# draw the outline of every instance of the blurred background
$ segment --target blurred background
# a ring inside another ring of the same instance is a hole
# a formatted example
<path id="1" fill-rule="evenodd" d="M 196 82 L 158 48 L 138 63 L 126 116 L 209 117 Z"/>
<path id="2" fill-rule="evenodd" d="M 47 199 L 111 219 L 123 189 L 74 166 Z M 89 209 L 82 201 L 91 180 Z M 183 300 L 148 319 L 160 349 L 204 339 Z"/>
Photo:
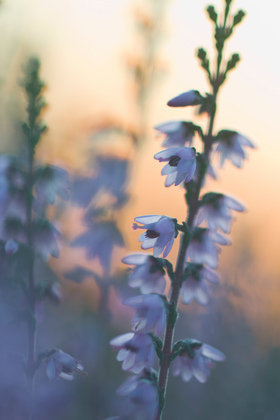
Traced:
<path id="1" fill-rule="evenodd" d="M 49 128 L 37 150 L 38 160 L 63 167 L 72 175 L 71 201 L 59 202 L 50 215 L 62 234 L 60 258 L 49 260 L 49 275 L 60 279 L 63 298 L 59 305 L 45 304 L 40 310 L 38 349 L 58 347 L 83 361 L 88 377 L 79 377 L 72 383 L 61 381 L 49 382 L 42 366 L 37 374 L 37 420 L 72 420 L 99 420 L 118 414 L 124 402 L 115 396 L 115 390 L 125 377 L 108 343 L 113 336 L 129 331 L 131 312 L 120 303 L 130 293 L 120 259 L 129 252 L 139 252 L 138 236 L 131 228 L 134 217 L 146 214 L 164 214 L 184 221 L 186 212 L 182 188 L 165 188 L 160 166 L 152 156 L 161 149 L 161 141 L 152 127 L 159 123 L 184 118 L 206 127 L 205 116 L 195 116 L 192 109 L 168 108 L 165 103 L 177 94 L 196 88 L 203 94 L 209 90 L 204 73 L 199 69 L 195 53 L 198 47 L 205 47 L 213 58 L 212 27 L 206 17 L 204 0 L 189 1 L 181 0 L 3 0 L 0 7 L 0 119 L 0 153 L 20 154 L 22 149 L 21 121 L 25 119 L 25 100 L 18 85 L 22 64 L 31 56 L 37 56 L 41 63 L 41 76 L 46 83 L 45 97 L 48 105 L 43 117 Z M 257 147 L 241 170 L 228 163 L 218 174 L 218 180 L 209 182 L 204 189 L 226 193 L 246 204 L 248 212 L 238 216 L 231 233 L 233 245 L 223 250 L 220 259 L 221 284 L 213 289 L 211 304 L 202 308 L 195 303 L 182 307 L 176 335 L 196 338 L 221 349 L 227 356 L 226 362 L 218 366 L 204 385 L 192 381 L 186 384 L 177 378 L 170 380 L 165 416 L 191 420 L 216 419 L 276 420 L 280 418 L 279 394 L 280 390 L 280 262 L 279 253 L 280 219 L 278 215 L 280 206 L 279 77 L 279 4 L 272 0 L 258 2 L 235 0 L 233 9 L 243 8 L 248 14 L 230 40 L 227 55 L 239 51 L 242 60 L 228 78 L 220 93 L 215 130 L 233 129 L 250 138 Z M 5 377 L 1 384 L 7 398 L 0 408 L 9 412 L 17 399 L 12 374 L 9 380 Z M 2 319 L 9 349 L 23 340 L 24 329 L 8 325 Z M 170 253 L 170 259 L 175 263 L 177 246 Z M 14 410 L 9 419 L 21 418 Z M 215 7 L 221 9 L 222 1 L 216 0 Z"/>

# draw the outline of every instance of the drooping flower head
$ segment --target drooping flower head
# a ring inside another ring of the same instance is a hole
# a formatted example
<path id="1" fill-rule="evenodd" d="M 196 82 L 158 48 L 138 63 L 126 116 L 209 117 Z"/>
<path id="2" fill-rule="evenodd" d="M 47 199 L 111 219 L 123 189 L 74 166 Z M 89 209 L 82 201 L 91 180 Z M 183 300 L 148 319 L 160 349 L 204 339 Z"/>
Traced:
<path id="1" fill-rule="evenodd" d="M 75 359 L 75 358 L 59 349 L 54 349 L 46 360 L 47 365 L 46 372 L 49 379 L 54 379 L 59 377 L 68 380 L 73 380 L 74 373 L 79 371 L 84 373 L 84 369 L 81 363 Z"/>
<path id="2" fill-rule="evenodd" d="M 49 222 L 47 220 L 38 218 L 34 220 L 32 226 L 33 230 L 33 234 L 34 246 L 37 253 L 41 256 L 43 260 L 47 260 L 50 254 L 53 258 L 58 258 L 59 254 L 59 249 L 57 241 L 57 238 L 60 234 L 58 230 Z"/>
<path id="3" fill-rule="evenodd" d="M 223 194 L 215 193 L 206 193 L 202 198 L 201 203 L 197 216 L 196 220 L 196 224 L 199 225 L 205 220 L 209 228 L 216 231 L 219 227 L 224 233 L 229 233 L 231 229 L 232 219 L 231 209 L 240 212 L 245 212 L 245 207 L 240 203 L 236 200 L 230 197 Z"/>
<path id="4" fill-rule="evenodd" d="M 168 101 L 167 105 L 171 107 L 182 107 L 198 105 L 202 104 L 203 100 L 203 96 L 196 90 L 192 90 L 185 92 L 175 97 Z"/>
<path id="5" fill-rule="evenodd" d="M 193 231 L 192 238 L 188 247 L 186 257 L 190 261 L 199 264 L 204 264 L 213 269 L 216 269 L 218 266 L 220 249 L 217 244 L 224 245 L 228 245 L 231 243 L 229 239 L 218 233 L 207 228 L 203 228 L 195 227 Z"/>
<path id="6" fill-rule="evenodd" d="M 134 265 L 135 267 L 130 271 L 128 283 L 131 288 L 139 287 L 142 294 L 146 294 L 153 293 L 163 294 L 166 286 L 165 271 L 162 266 L 159 259 L 147 254 L 135 254 L 133 255 L 129 255 L 123 258 L 122 261 L 125 264 Z"/>
<path id="7" fill-rule="evenodd" d="M 219 277 L 217 273 L 203 266 L 202 264 L 188 263 L 186 271 L 189 273 L 187 279 L 184 281 L 180 290 L 180 294 L 183 304 L 188 304 L 195 300 L 201 305 L 205 305 L 208 303 L 209 299 L 208 281 L 215 284 L 219 283 Z"/>
<path id="8" fill-rule="evenodd" d="M 171 121 L 166 123 L 158 124 L 153 128 L 166 136 L 162 145 L 164 147 L 182 147 L 188 144 L 188 146 L 192 146 L 193 137 L 195 133 L 195 127 L 193 123 L 184 121 Z"/>
<path id="9" fill-rule="evenodd" d="M 218 144 L 216 148 L 216 152 L 220 155 L 220 166 L 223 167 L 226 159 L 230 160 L 235 167 L 241 168 L 243 164 L 244 159 L 246 159 L 246 155 L 244 149 L 246 147 L 255 148 L 254 144 L 246 137 L 242 135 L 235 131 L 227 130 L 222 130 L 216 135 L 216 140 Z"/>
<path id="10" fill-rule="evenodd" d="M 143 227 L 136 224 L 132 225 L 134 230 L 139 229 L 146 229 L 146 232 L 140 235 L 139 240 L 142 243 L 141 248 L 146 250 L 147 249 L 154 248 L 153 253 L 154 257 L 158 257 L 163 251 L 163 257 L 165 258 L 169 253 L 172 247 L 174 240 L 178 233 L 176 230 L 176 220 L 170 218 L 166 216 L 152 215 L 143 216 L 137 217 L 134 220 L 139 223 L 143 224 Z"/>
<path id="11" fill-rule="evenodd" d="M 187 382 L 194 376 L 200 383 L 205 383 L 210 373 L 210 371 L 213 366 L 213 361 L 224 361 L 225 357 L 224 353 L 213 347 L 209 345 L 205 344 L 193 339 L 188 339 L 183 341 L 181 349 L 179 354 L 176 358 L 173 364 L 173 372 L 174 376 L 182 376 L 183 381 Z"/>
<path id="12" fill-rule="evenodd" d="M 155 420 L 157 415 L 158 409 L 158 392 L 154 383 L 154 382 L 143 376 L 138 375 L 134 375 L 126 379 L 124 383 L 117 389 L 117 395 L 124 396 L 128 397 L 128 405 L 126 405 L 126 414 L 131 418 L 138 420 Z"/>
<path id="13" fill-rule="evenodd" d="M 131 307 L 135 309 L 136 311 L 135 315 L 132 320 L 132 330 L 135 332 L 141 332 L 146 333 L 151 332 L 155 329 L 156 334 L 162 336 L 165 328 L 166 318 L 166 311 L 165 304 L 163 298 L 156 294 L 151 294 L 147 295 L 141 295 L 128 298 L 123 301 L 124 304 Z"/>
<path id="14" fill-rule="evenodd" d="M 154 156 L 155 159 L 159 160 L 159 162 L 168 162 L 163 168 L 161 172 L 162 175 L 167 175 L 165 182 L 165 186 L 168 187 L 173 184 L 178 185 L 183 181 L 187 183 L 193 178 L 196 168 L 196 154 L 195 149 L 186 147 L 179 148 L 170 148 L 157 153 Z"/>
<path id="15" fill-rule="evenodd" d="M 141 372 L 145 368 L 150 369 L 152 366 L 154 358 L 154 351 L 153 342 L 150 335 L 141 333 L 137 334 L 131 333 L 127 333 L 116 337 L 110 341 L 110 345 L 112 345 L 115 349 L 119 350 L 117 357 L 117 360 L 122 362 L 122 369 L 125 371 L 130 371 L 137 374 Z"/>
<path id="16" fill-rule="evenodd" d="M 38 208 L 46 206 L 48 204 L 54 204 L 56 196 L 58 196 L 65 200 L 68 199 L 69 193 L 69 181 L 68 172 L 64 169 L 60 167 L 51 165 L 45 165 L 37 168 L 34 175 L 35 181 L 36 200 L 37 202 Z"/>

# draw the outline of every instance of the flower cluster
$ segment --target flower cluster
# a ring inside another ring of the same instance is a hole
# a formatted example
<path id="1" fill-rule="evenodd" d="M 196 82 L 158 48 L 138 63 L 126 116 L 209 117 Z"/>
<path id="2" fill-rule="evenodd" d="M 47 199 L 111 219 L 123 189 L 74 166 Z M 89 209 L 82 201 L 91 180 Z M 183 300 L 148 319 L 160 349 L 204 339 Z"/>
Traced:
<path id="1" fill-rule="evenodd" d="M 227 72 L 235 66 L 238 57 L 229 62 L 224 73 L 220 73 L 220 60 L 225 41 L 230 35 L 216 32 L 215 36 L 218 56 L 216 73 L 211 74 L 207 54 L 203 49 L 199 49 L 198 54 L 202 67 L 207 73 L 212 91 L 203 95 L 197 90 L 190 90 L 171 99 L 166 105 L 173 107 L 196 107 L 199 114 L 206 114 L 209 118 L 209 127 L 204 133 L 202 128 L 191 122 L 183 121 L 171 121 L 154 126 L 157 132 L 165 137 L 162 145 L 164 149 L 153 155 L 155 159 L 166 164 L 161 171 L 161 175 L 166 175 L 165 183 L 166 187 L 183 185 L 186 191 L 185 197 L 188 210 L 187 219 L 180 224 L 177 219 L 162 215 L 148 215 L 136 217 L 133 230 L 145 230 L 139 237 L 142 250 L 153 249 L 153 256 L 145 254 L 134 254 L 124 257 L 122 262 L 135 267 L 129 270 L 128 279 L 129 285 L 134 288 L 139 287 L 142 294 L 127 298 L 123 303 L 136 311 L 132 321 L 132 332 L 113 338 L 110 343 L 118 351 L 117 360 L 121 361 L 123 370 L 132 372 L 137 375 L 126 380 L 119 394 L 137 398 L 137 403 L 150 406 L 150 412 L 143 417 L 149 420 L 161 419 L 162 410 L 168 377 L 169 367 L 175 376 L 181 375 L 184 382 L 189 381 L 193 376 L 201 383 L 206 382 L 214 362 L 225 361 L 225 355 L 220 350 L 194 339 L 187 338 L 173 343 L 172 339 L 177 318 L 178 296 L 183 304 L 189 304 L 194 301 L 201 305 L 206 305 L 209 301 L 211 294 L 210 284 L 219 285 L 219 275 L 217 271 L 222 246 L 231 245 L 229 237 L 233 220 L 233 212 L 245 212 L 245 206 L 230 196 L 217 192 L 209 192 L 201 196 L 201 189 L 205 187 L 206 173 L 216 179 L 215 171 L 212 166 L 212 156 L 219 155 L 221 167 L 228 159 L 239 169 L 246 158 L 244 147 L 254 147 L 250 140 L 234 131 L 222 130 L 214 135 L 214 123 L 216 108 L 216 100 L 220 85 L 224 82 Z M 175 269 L 167 258 L 180 232 L 181 238 Z M 156 399 L 154 383 L 150 381 L 155 352 L 159 360 L 159 370 L 156 380 L 159 394 Z M 170 281 L 170 291 L 167 297 L 163 295 L 166 287 L 167 274 Z M 211 5 L 209 15 L 211 20 L 217 22 L 217 16 Z M 225 11 L 225 25 L 227 20 L 230 6 Z M 192 147 L 197 141 L 201 143 L 196 147 Z M 148 388 L 150 393 L 150 402 L 148 398 Z M 145 375 L 149 376 L 148 383 Z"/>

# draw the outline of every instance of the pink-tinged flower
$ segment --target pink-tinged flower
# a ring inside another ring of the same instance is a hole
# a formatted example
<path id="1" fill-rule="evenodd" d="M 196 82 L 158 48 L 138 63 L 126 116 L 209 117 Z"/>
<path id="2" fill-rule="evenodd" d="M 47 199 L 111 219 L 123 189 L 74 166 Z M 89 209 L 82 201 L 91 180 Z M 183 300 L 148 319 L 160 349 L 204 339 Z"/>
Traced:
<path id="1" fill-rule="evenodd" d="M 155 420 L 158 412 L 158 392 L 154 384 L 151 380 L 142 377 L 136 376 L 132 376 L 125 380 L 125 381 L 117 390 L 117 395 L 128 397 L 128 404 L 126 404 L 126 413 L 124 413 L 130 417 L 128 418 L 134 418 L 138 420 Z"/>
<path id="2" fill-rule="evenodd" d="M 196 90 L 192 90 L 185 92 L 175 97 L 168 101 L 167 105 L 171 107 L 183 107 L 196 105 L 200 105 L 203 101 L 203 96 Z"/>
<path id="3" fill-rule="evenodd" d="M 188 263 L 187 268 L 189 274 L 186 280 L 184 281 L 180 290 L 180 294 L 183 304 L 188 304 L 195 300 L 202 305 L 206 305 L 209 300 L 209 291 L 207 282 L 210 282 L 216 284 L 219 282 L 219 277 L 217 273 L 205 267 L 201 264 Z"/>
<path id="4" fill-rule="evenodd" d="M 115 349 L 119 350 L 117 357 L 117 360 L 122 362 L 122 369 L 125 371 L 130 371 L 137 374 L 141 372 L 145 368 L 150 369 L 152 366 L 154 358 L 154 350 L 153 343 L 151 337 L 147 334 L 141 334 L 127 333 L 116 337 L 109 342 Z"/>
<path id="5" fill-rule="evenodd" d="M 183 181 L 187 183 L 193 178 L 196 168 L 196 154 L 194 148 L 183 147 L 181 148 L 170 148 L 155 154 L 153 157 L 161 162 L 168 162 L 163 168 L 161 172 L 162 175 L 167 175 L 165 182 L 165 186 L 168 187 L 173 184 L 178 185 Z"/>
<path id="6" fill-rule="evenodd" d="M 123 301 L 124 304 L 133 308 L 136 310 L 136 313 L 132 320 L 132 330 L 135 332 L 140 332 L 145 333 L 152 332 L 154 329 L 157 335 L 163 335 L 165 327 L 166 319 L 166 310 L 165 306 L 164 301 L 159 295 L 155 294 L 151 294 L 147 295 L 141 295 L 128 298 Z"/>
<path id="7" fill-rule="evenodd" d="M 84 373 L 84 369 L 81 363 L 74 358 L 70 355 L 58 349 L 54 349 L 46 360 L 47 365 L 46 372 L 49 379 L 60 378 L 58 377 L 68 380 L 74 380 L 74 373 L 79 371 Z"/>
<path id="8" fill-rule="evenodd" d="M 190 261 L 199 264 L 204 264 L 208 266 L 213 269 L 216 269 L 218 266 L 220 249 L 217 244 L 224 245 L 230 245 L 231 243 L 229 239 L 218 233 L 207 228 L 203 228 L 195 227 L 193 231 L 192 238 L 188 247 L 186 257 Z"/>
<path id="9" fill-rule="evenodd" d="M 205 383 L 210 373 L 210 371 L 213 366 L 213 361 L 224 361 L 225 357 L 224 353 L 213 347 L 209 345 L 201 343 L 196 340 L 192 339 L 188 339 L 183 342 L 181 350 L 179 354 L 176 358 L 173 364 L 173 374 L 177 376 L 181 375 L 184 382 L 188 382 L 193 376 L 201 383 Z"/>
<path id="10" fill-rule="evenodd" d="M 222 168 L 226 159 L 230 160 L 235 167 L 241 168 L 243 163 L 244 159 L 246 159 L 246 155 L 243 147 L 249 147 L 254 149 L 255 147 L 253 143 L 246 137 L 240 134 L 235 131 L 226 130 L 222 130 L 216 135 L 216 140 L 218 144 L 216 148 L 216 152 L 220 155 L 220 165 Z"/>
<path id="11" fill-rule="evenodd" d="M 165 271 L 157 258 L 147 254 L 136 254 L 132 255 L 129 255 L 123 258 L 122 261 L 123 263 L 136 266 L 130 271 L 128 283 L 131 288 L 139 287 L 142 294 L 147 294 L 154 293 L 163 294 L 166 286 Z"/>
<path id="12" fill-rule="evenodd" d="M 205 220 L 209 228 L 216 231 L 219 227 L 224 233 L 229 233 L 231 229 L 232 221 L 232 215 L 231 209 L 240 212 L 245 212 L 245 207 L 240 203 L 236 200 L 228 196 L 222 194 L 214 193 L 208 193 L 203 196 L 201 201 L 201 205 L 198 212 L 196 220 L 196 224 L 199 225 Z"/>
<path id="13" fill-rule="evenodd" d="M 134 220 L 139 223 L 143 224 L 143 227 L 136 224 L 132 225 L 134 230 L 139 229 L 146 229 L 146 232 L 140 235 L 139 241 L 144 243 L 142 243 L 141 248 L 145 250 L 147 249 L 154 248 L 153 253 L 154 257 L 158 257 L 163 251 L 163 258 L 167 257 L 171 249 L 174 242 L 174 239 L 178 234 L 175 228 L 175 220 L 170 218 L 166 216 L 152 215 L 143 216 L 137 217 Z"/>
<path id="14" fill-rule="evenodd" d="M 154 129 L 165 135 L 165 139 L 162 145 L 164 147 L 183 147 L 186 143 L 191 146 L 193 139 L 194 133 L 193 124 L 183 121 L 172 121 L 156 125 Z"/>

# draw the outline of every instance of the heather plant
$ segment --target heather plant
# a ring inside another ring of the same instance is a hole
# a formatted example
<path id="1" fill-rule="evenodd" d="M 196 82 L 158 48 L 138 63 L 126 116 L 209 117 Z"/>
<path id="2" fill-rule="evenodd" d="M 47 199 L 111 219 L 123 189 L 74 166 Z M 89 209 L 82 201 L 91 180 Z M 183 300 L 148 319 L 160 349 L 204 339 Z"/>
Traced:
<path id="1" fill-rule="evenodd" d="M 44 84 L 39 76 L 40 62 L 35 58 L 30 58 L 23 68 L 24 74 L 19 83 L 23 89 L 27 103 L 26 111 L 27 119 L 22 125 L 24 139 L 21 156 L 1 154 L 0 159 L 0 206 L 1 210 L 0 233 L 1 273 L 1 309 L 4 313 L 7 325 L 11 326 L 18 325 L 17 332 L 19 339 L 16 349 L 7 348 L 7 352 L 12 351 L 16 360 L 15 368 L 21 372 L 16 375 L 24 381 L 17 381 L 17 387 L 23 386 L 27 392 L 22 393 L 27 412 L 22 411 L 22 418 L 32 418 L 32 396 L 34 391 L 35 375 L 42 363 L 49 379 L 61 378 L 72 380 L 75 372 L 84 370 L 82 365 L 75 358 L 63 351 L 51 345 L 49 349 L 37 349 L 37 333 L 42 303 L 46 300 L 56 303 L 60 302 L 62 295 L 59 282 L 48 264 L 50 257 L 58 258 L 59 254 L 58 238 L 60 234 L 56 227 L 54 222 L 50 220 L 50 206 L 56 204 L 58 198 L 67 199 L 69 192 L 69 181 L 67 171 L 61 167 L 40 163 L 36 158 L 37 147 L 47 129 L 41 119 L 41 113 L 46 104 L 42 95 Z M 18 324 L 24 324 L 26 333 L 25 338 Z M 7 375 L 11 379 L 9 369 L 5 366 L 3 376 Z M 11 413 L 3 412 L 6 418 L 14 418 Z"/>
<path id="2" fill-rule="evenodd" d="M 123 303 L 135 310 L 131 332 L 113 338 L 110 343 L 118 352 L 117 360 L 121 362 L 123 371 L 132 373 L 118 389 L 117 393 L 127 398 L 127 403 L 121 415 L 111 419 L 162 420 L 169 374 L 182 377 L 183 381 L 188 382 L 193 376 L 201 383 L 205 383 L 215 362 L 225 361 L 225 354 L 216 348 L 197 339 L 183 337 L 174 343 L 174 334 L 179 312 L 179 300 L 186 305 L 194 300 L 201 305 L 207 304 L 210 298 L 209 285 L 219 283 L 218 267 L 221 245 L 230 245 L 230 239 L 226 235 L 230 233 L 233 217 L 233 211 L 243 212 L 246 208 L 236 199 L 218 192 L 202 192 L 209 176 L 215 179 L 214 160 L 217 155 L 221 168 L 227 160 L 240 169 L 246 156 L 246 147 L 254 148 L 253 143 L 245 136 L 231 129 L 215 130 L 215 119 L 219 92 L 229 74 L 236 66 L 240 59 L 239 54 L 235 53 L 229 58 L 224 57 L 224 48 L 235 29 L 245 16 L 244 10 L 232 11 L 232 0 L 225 0 L 222 13 L 218 14 L 214 6 L 208 6 L 207 13 L 214 27 L 215 59 L 212 64 L 205 49 L 199 47 L 197 54 L 200 65 L 206 74 L 210 89 L 208 93 L 203 94 L 196 90 L 187 91 L 175 97 L 168 102 L 169 107 L 193 107 L 208 121 L 206 130 L 191 121 L 171 121 L 157 125 L 155 129 L 164 136 L 163 150 L 155 154 L 154 158 L 164 164 L 160 174 L 166 176 L 165 187 L 182 185 L 185 190 L 185 200 L 187 208 L 187 219 L 181 223 L 174 217 L 163 215 L 148 215 L 135 217 L 134 230 L 143 230 L 139 238 L 143 250 L 154 249 L 152 254 L 133 254 L 125 257 L 122 262 L 132 267 L 129 273 L 129 285 L 134 288 L 139 288 L 142 294 L 127 298 Z M 180 244 L 175 267 L 167 258 L 172 248 L 175 239 L 180 237 Z M 169 292 L 165 294 L 167 278 L 170 286 Z M 155 370 L 155 358 L 159 367 Z"/>

